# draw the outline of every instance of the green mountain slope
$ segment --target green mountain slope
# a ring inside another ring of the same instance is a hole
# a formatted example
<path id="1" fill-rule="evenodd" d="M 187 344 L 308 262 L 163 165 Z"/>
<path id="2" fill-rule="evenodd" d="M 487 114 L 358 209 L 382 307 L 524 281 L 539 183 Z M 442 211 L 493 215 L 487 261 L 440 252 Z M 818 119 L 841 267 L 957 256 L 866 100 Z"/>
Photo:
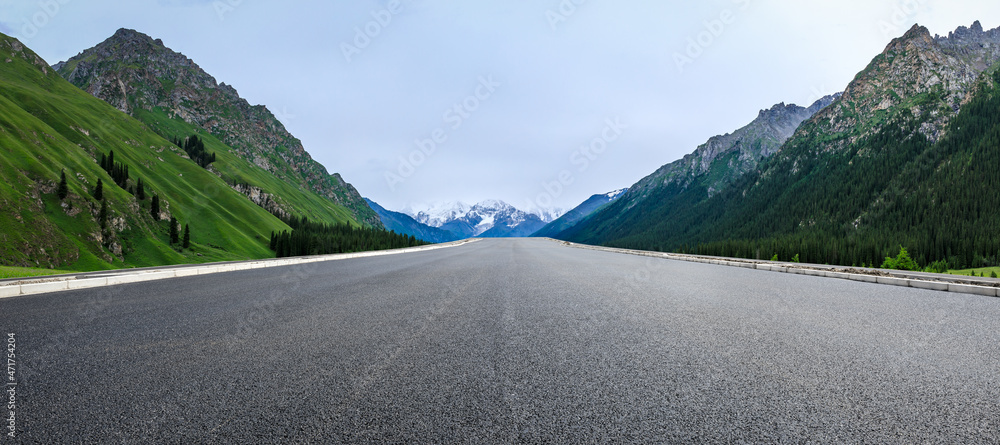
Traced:
<path id="1" fill-rule="evenodd" d="M 849 265 L 878 264 L 904 244 L 921 264 L 946 260 L 954 267 L 979 267 L 1000 261 L 1000 215 L 995 195 L 1000 167 L 1000 107 L 995 66 L 1000 58 L 1000 30 L 984 31 L 978 23 L 971 28 L 961 28 L 947 37 L 932 38 L 925 28 L 917 27 L 890 44 L 850 85 L 841 98 L 803 124 L 775 156 L 709 200 L 700 199 L 707 191 L 704 185 L 685 188 L 671 184 L 652 193 L 646 205 L 629 208 L 614 204 L 565 237 L 575 240 L 638 248 L 691 251 L 716 255 L 769 258 L 774 254 L 786 260 L 798 254 L 803 261 Z"/>
<path id="2" fill-rule="evenodd" d="M 381 228 L 379 218 L 353 187 L 336 174 L 331 175 L 305 151 L 300 141 L 290 134 L 265 106 L 252 106 L 239 96 L 234 87 L 218 82 L 187 57 L 164 46 L 163 42 L 132 30 L 121 29 L 111 38 L 55 67 L 61 75 L 75 85 L 145 123 L 163 137 L 181 139 L 196 134 L 205 140 L 207 151 L 218 153 L 218 161 L 209 167 L 229 184 L 275 214 L 304 216 L 316 221 L 331 223 L 358 223 Z"/>
<path id="3" fill-rule="evenodd" d="M 802 123 L 830 105 L 839 95 L 823 97 L 808 108 L 793 105 L 779 104 L 761 112 L 751 123 L 729 134 L 713 137 L 684 158 L 664 166 L 632 186 L 618 200 L 586 218 L 565 227 L 550 236 L 582 242 L 597 244 L 625 236 L 642 227 L 642 220 L 654 209 L 681 209 L 708 200 L 745 175 L 756 170 L 760 164 L 776 153 L 784 142 L 791 138 Z"/>
<path id="4" fill-rule="evenodd" d="M 920 119 L 891 123 L 874 135 L 847 147 L 843 152 L 822 156 L 808 165 L 795 155 L 815 149 L 814 140 L 803 140 L 788 146 L 788 156 L 777 158 L 771 170 L 799 168 L 795 174 L 756 178 L 755 184 L 745 183 L 721 201 L 741 202 L 720 219 L 716 227 L 691 241 L 705 242 L 696 251 L 712 254 L 752 257 L 777 253 L 785 259 L 799 253 L 806 262 L 879 265 L 886 256 L 892 256 L 903 245 L 922 266 L 943 260 L 956 269 L 1000 265 L 1000 198 L 995 197 L 1000 179 L 1000 93 L 1000 74 L 995 72 L 985 78 L 945 129 L 945 134 L 936 144 L 919 134 Z M 730 240 L 721 241 L 725 232 Z"/>
<path id="5" fill-rule="evenodd" d="M 549 223 L 532 235 L 532 237 L 554 237 L 576 225 L 581 221 L 593 214 L 602 207 L 622 197 L 629 190 L 623 189 L 608 193 L 594 195 L 556 220 Z"/>
<path id="6" fill-rule="evenodd" d="M 272 257 L 268 244 L 271 231 L 289 229 L 280 220 L 233 189 L 223 179 L 192 162 L 184 152 L 137 121 L 65 81 L 39 57 L 15 39 L 0 34 L 0 210 L 0 263 L 11 266 L 52 267 L 75 270 L 98 270 L 107 268 Z M 131 179 L 125 185 L 134 188 L 141 177 L 151 198 L 141 201 L 116 185 L 111 176 L 98 165 L 98 159 L 114 150 L 117 161 L 129 165 Z M 170 247 L 167 221 L 171 216 L 191 228 L 192 248 L 185 250 Z M 91 194 L 100 178 L 107 206 L 106 224 L 101 223 L 101 204 Z M 56 195 L 57 183 L 63 169 L 68 177 L 69 196 L 61 201 Z M 155 219 L 150 212 L 153 193 L 162 198 L 160 215 Z M 220 164 L 227 162 L 220 149 Z"/>

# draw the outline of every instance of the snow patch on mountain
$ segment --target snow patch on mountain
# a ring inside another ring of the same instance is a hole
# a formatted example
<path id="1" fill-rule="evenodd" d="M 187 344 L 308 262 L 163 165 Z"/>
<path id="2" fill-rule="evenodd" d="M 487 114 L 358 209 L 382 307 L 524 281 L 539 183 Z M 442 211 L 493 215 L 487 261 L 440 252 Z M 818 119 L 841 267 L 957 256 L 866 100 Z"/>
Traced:
<path id="1" fill-rule="evenodd" d="M 616 200 L 623 195 L 629 190 L 628 188 L 624 188 L 624 189 L 617 190 L 606 194 L 606 196 L 610 199 L 608 200 L 614 201 Z"/>

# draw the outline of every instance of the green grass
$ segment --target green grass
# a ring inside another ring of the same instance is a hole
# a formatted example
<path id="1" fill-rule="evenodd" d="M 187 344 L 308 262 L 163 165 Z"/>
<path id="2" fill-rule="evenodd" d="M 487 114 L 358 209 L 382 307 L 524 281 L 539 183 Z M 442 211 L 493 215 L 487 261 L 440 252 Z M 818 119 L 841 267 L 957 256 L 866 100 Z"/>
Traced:
<path id="1" fill-rule="evenodd" d="M 25 278 L 45 276 L 69 274 L 77 273 L 75 271 L 59 270 L 50 269 L 30 268 L 0 266 L 0 279 Z"/>
<path id="2" fill-rule="evenodd" d="M 948 274 L 966 276 L 970 276 L 974 272 L 976 277 L 981 277 L 979 276 L 985 275 L 986 278 L 991 277 L 991 273 L 995 273 L 1000 277 L 1000 267 L 990 267 L 988 268 L 967 269 L 963 270 L 952 270 L 948 271 Z"/>

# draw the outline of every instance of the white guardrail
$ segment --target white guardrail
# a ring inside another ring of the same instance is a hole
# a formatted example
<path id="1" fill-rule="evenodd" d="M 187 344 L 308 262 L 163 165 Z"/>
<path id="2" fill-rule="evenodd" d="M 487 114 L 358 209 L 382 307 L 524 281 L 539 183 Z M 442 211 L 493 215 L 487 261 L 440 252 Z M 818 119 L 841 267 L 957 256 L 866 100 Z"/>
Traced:
<path id="1" fill-rule="evenodd" d="M 832 278 L 879 284 L 993 297 L 1000 297 L 1000 280 L 995 279 L 967 277 L 952 275 L 859 268 L 793 263 L 713 257 L 612 248 L 579 244 L 556 240 L 551 240 L 567 246 L 578 248 L 683 261 L 753 269 L 757 270 Z"/>
<path id="2" fill-rule="evenodd" d="M 179 266 L 137 270 L 118 270 L 80 274 L 7 280 L 0 282 L 0 298 L 5 298 L 133 283 L 174 278 L 256 269 L 360 258 L 383 256 L 427 251 L 454 247 L 478 241 L 480 239 L 469 239 L 456 242 L 400 249 L 303 257 L 257 260 L 242 262 Z"/>

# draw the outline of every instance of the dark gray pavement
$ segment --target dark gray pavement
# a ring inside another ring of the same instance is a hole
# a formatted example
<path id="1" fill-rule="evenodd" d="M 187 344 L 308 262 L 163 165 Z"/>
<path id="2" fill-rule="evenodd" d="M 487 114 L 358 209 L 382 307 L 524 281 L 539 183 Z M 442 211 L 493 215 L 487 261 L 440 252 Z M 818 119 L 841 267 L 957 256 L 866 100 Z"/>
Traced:
<path id="1" fill-rule="evenodd" d="M 624 255 L 565 247 L 547 240 L 492 240 L 436 251 L 219 274 L 0 300 L 0 331 L 16 337 L 16 443 L 610 443 L 717 442 L 988 443 L 1000 442 L 1000 303 L 998 299 Z"/>

